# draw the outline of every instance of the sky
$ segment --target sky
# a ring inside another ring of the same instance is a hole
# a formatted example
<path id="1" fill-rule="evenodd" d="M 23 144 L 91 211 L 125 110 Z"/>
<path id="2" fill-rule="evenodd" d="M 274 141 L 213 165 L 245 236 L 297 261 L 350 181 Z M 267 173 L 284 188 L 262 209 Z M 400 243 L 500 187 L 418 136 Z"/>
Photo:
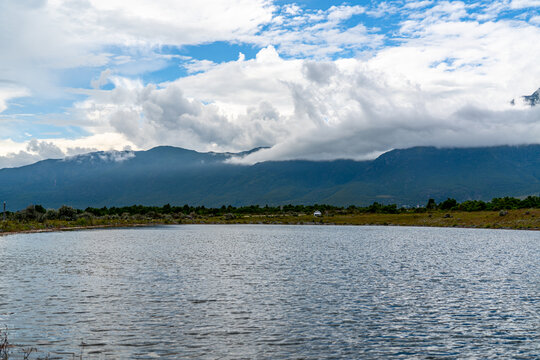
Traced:
<path id="1" fill-rule="evenodd" d="M 540 143 L 540 106 L 529 106 L 521 96 L 533 94 L 540 86 L 540 0 L 460 1 L 371 1 L 197 0 L 0 0 L 0 168 L 25 165 L 46 158 L 60 158 L 98 150 L 144 150 L 164 144 L 201 151 L 238 152 L 262 146 L 267 148 L 232 161 L 248 164 L 270 160 L 303 159 L 318 160 L 345 159 L 367 160 L 392 149 L 416 146 L 465 147 Z"/>

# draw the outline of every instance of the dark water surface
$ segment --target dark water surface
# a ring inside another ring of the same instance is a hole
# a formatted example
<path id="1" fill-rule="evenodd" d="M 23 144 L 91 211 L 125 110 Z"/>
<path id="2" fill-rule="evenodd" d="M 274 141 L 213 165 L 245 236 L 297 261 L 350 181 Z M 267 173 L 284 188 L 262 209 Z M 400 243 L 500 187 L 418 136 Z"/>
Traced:
<path id="1" fill-rule="evenodd" d="M 138 229 L 124 229 L 17 235 L 0 238 L 0 325 L 8 325 L 10 341 L 19 345 L 36 347 L 41 351 L 64 359 L 83 353 L 83 358 L 269 358 L 346 358 L 540 358 L 540 233 L 520 231 L 386 227 L 196 225 Z"/>

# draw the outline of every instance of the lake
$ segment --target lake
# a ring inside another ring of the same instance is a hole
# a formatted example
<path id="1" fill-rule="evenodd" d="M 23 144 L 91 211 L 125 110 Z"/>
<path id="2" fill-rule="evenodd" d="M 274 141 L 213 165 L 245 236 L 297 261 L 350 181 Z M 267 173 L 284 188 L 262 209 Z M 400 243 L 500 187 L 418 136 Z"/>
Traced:
<path id="1" fill-rule="evenodd" d="M 83 359 L 130 358 L 274 359 L 279 358 L 327 359 L 434 358 L 536 358 L 540 356 L 540 232 L 441 228 L 250 225 L 181 225 L 177 226 L 11 235 L 0 238 L 0 326 L 7 325 L 10 341 L 18 346 L 35 347 L 43 354 L 69 359 L 82 353 Z M 13 359 L 21 354 L 14 348 Z"/>

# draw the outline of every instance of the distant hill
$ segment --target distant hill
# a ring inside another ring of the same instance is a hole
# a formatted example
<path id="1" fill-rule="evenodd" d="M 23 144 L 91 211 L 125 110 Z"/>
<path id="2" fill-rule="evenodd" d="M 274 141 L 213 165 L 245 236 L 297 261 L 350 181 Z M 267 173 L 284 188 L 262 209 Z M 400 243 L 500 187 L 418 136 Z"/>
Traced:
<path id="1" fill-rule="evenodd" d="M 425 204 L 428 198 L 434 198 L 438 201 L 451 197 L 461 201 L 472 199 L 489 200 L 494 197 L 538 195 L 540 191 L 540 145 L 442 149 L 422 147 L 390 151 L 371 161 L 336 160 L 332 161 L 270 161 L 249 166 L 224 163 L 233 153 L 202 153 L 175 147 L 157 147 L 147 151 L 131 152 L 97 152 L 61 160 L 47 160 L 23 167 L 0 170 L 0 201 L 7 200 L 9 210 L 18 210 L 30 204 L 41 204 L 46 207 L 58 207 L 65 204 L 79 208 L 141 204 L 145 205 L 186 204 L 213 207 L 230 204 L 235 206 L 256 204 L 265 205 L 327 203 L 337 205 L 367 205 L 373 202 L 415 205 Z"/>
<path id="2" fill-rule="evenodd" d="M 540 88 L 537 90 L 532 94 L 527 96 L 524 96 L 522 97 L 526 104 L 533 106 L 540 104 Z"/>

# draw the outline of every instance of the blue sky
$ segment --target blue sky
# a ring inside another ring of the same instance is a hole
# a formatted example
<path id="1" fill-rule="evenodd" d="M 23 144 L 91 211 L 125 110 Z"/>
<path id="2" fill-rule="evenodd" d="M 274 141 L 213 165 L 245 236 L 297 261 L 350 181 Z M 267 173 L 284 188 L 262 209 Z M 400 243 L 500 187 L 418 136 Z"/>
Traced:
<path id="1" fill-rule="evenodd" d="M 0 3 L 0 157 L 0 167 L 16 166 L 52 156 L 67 156 L 92 150 L 145 149 L 159 145 L 173 145 L 204 151 L 240 151 L 263 145 L 271 148 L 241 161 L 252 162 L 273 159 L 307 158 L 312 159 L 369 158 L 393 148 L 422 145 L 467 146 L 533 143 L 540 139 L 539 111 L 518 100 L 540 87 L 540 70 L 536 64 L 540 54 L 540 0 L 460 1 L 336 1 L 202 0 L 196 3 L 168 0 L 92 0 L 85 2 L 26 0 Z"/>

